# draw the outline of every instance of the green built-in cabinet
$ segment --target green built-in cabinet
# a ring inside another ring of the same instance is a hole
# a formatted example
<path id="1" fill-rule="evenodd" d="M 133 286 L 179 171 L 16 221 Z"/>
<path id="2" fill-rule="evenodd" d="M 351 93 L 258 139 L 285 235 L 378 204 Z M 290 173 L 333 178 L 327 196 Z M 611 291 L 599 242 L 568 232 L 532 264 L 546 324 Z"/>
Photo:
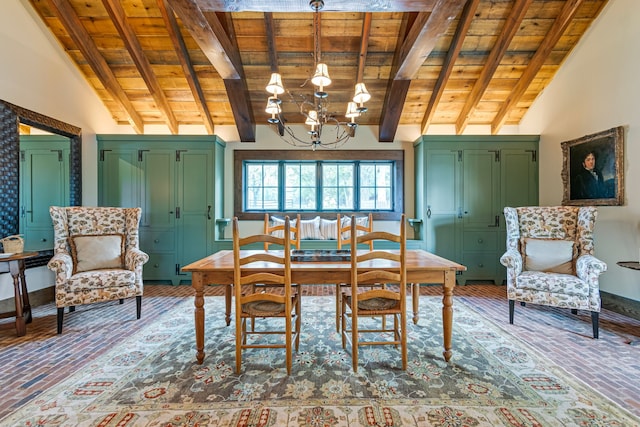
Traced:
<path id="1" fill-rule="evenodd" d="M 468 280 L 491 281 L 501 285 L 507 273 L 498 261 L 506 246 L 506 235 L 503 211 L 504 206 L 538 205 L 538 167 L 537 158 L 539 136 L 466 136 L 423 136 L 414 143 L 415 159 L 416 218 L 422 221 L 421 234 L 425 249 L 436 254 L 465 265 L 468 269 L 457 278 L 462 285 Z"/>
<path id="2" fill-rule="evenodd" d="M 142 207 L 142 216 L 140 226 L 140 248 L 151 257 L 144 267 L 143 279 L 151 281 L 170 281 L 175 284 L 190 280 L 190 275 L 180 271 L 183 266 L 213 253 L 216 232 L 215 219 L 223 216 L 224 142 L 215 136 L 148 136 L 98 135 L 99 205 L 104 206 Z"/>
<path id="3" fill-rule="evenodd" d="M 19 231 L 23 236 L 25 250 L 32 251 L 52 250 L 54 243 L 54 234 L 52 222 L 49 212 L 49 206 L 69 206 L 69 184 L 70 168 L 69 164 L 70 144 L 68 138 L 55 135 L 20 135 L 20 165 L 19 169 L 20 211 Z"/>

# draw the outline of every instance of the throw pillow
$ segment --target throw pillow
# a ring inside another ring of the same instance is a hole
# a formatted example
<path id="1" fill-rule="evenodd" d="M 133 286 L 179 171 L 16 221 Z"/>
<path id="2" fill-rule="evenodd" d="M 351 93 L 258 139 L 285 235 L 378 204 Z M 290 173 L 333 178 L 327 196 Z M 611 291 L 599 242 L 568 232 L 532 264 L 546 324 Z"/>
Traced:
<path id="1" fill-rule="evenodd" d="M 284 227 L 285 222 L 284 218 L 281 218 L 273 216 L 271 218 L 271 227 L 279 226 Z M 273 230 L 270 234 L 275 237 L 280 238 L 284 238 L 284 232 L 282 228 L 278 230 Z M 290 228 L 296 228 L 296 220 L 290 220 Z M 295 232 L 291 231 L 290 234 L 290 239 L 295 241 L 296 237 Z"/>
<path id="2" fill-rule="evenodd" d="M 369 223 L 369 219 L 368 215 L 363 217 L 356 217 L 356 224 L 363 227 L 368 228 L 370 227 Z M 351 217 L 346 217 L 342 219 L 342 228 L 351 226 Z M 342 234 L 342 239 L 345 240 L 350 238 L 350 231 L 344 231 Z M 358 236 L 366 233 L 366 231 L 358 230 L 357 233 Z"/>
<path id="3" fill-rule="evenodd" d="M 107 235 L 77 235 L 71 236 L 70 241 L 73 263 L 73 274 L 85 271 L 115 268 L 123 268 L 124 264 L 124 235 L 120 234 L 111 234 Z"/>
<path id="4" fill-rule="evenodd" d="M 337 238 L 338 232 L 337 219 L 331 220 L 320 218 L 320 231 L 321 235 L 324 240 L 336 240 Z"/>
<path id="5" fill-rule="evenodd" d="M 569 240 L 541 239 L 526 238 L 524 241 L 524 250 L 525 256 L 524 269 L 531 271 L 538 271 L 568 274 L 575 275 L 575 270 L 573 261 L 574 255 L 574 242 Z"/>
<path id="6" fill-rule="evenodd" d="M 316 216 L 315 218 L 308 220 L 301 220 L 298 228 L 300 235 L 301 240 L 322 240 L 322 235 L 320 229 L 320 217 Z"/>

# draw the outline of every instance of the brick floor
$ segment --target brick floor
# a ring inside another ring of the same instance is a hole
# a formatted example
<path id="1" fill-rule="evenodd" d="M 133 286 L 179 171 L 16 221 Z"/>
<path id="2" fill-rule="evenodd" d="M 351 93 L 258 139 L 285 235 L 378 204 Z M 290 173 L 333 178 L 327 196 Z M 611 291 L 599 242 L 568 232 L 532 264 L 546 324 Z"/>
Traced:
<path id="1" fill-rule="evenodd" d="M 146 285 L 143 301 L 142 319 L 135 320 L 135 299 L 129 299 L 122 306 L 116 302 L 79 306 L 74 313 L 66 314 L 62 336 L 56 334 L 56 311 L 53 302 L 33 309 L 34 322 L 27 325 L 27 335 L 16 338 L 14 329 L 0 329 L 0 418 L 19 407 L 104 353 L 124 338 L 154 321 L 166 311 L 193 295 L 191 286 Z M 597 389 L 604 395 L 640 416 L 640 346 L 628 345 L 632 340 L 640 341 L 640 321 L 605 310 L 600 314 L 600 340 L 592 340 L 590 315 L 585 311 L 573 316 L 570 311 L 528 304 L 526 308 L 516 305 L 514 325 L 508 325 L 508 306 L 505 287 L 492 285 L 469 285 L 456 287 L 454 301 L 461 300 L 521 340 L 529 344 L 568 372 Z M 310 295 L 333 295 L 335 286 L 306 286 L 303 293 Z M 421 295 L 440 295 L 440 286 L 422 286 Z M 206 296 L 222 295 L 224 289 L 215 286 L 206 288 Z"/>

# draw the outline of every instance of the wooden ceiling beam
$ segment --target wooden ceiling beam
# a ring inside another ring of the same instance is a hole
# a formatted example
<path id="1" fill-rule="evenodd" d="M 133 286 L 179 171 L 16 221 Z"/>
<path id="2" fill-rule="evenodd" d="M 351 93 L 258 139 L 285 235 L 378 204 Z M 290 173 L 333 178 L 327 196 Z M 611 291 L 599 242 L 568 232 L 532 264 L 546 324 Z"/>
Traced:
<path id="1" fill-rule="evenodd" d="M 364 71 L 368 49 L 368 45 L 371 28 L 372 14 L 368 12 L 364 14 L 362 31 L 360 47 L 358 58 L 358 63 L 356 83 L 362 82 L 364 74 Z"/>
<path id="2" fill-rule="evenodd" d="M 529 64 L 501 107 L 493 121 L 491 127 L 492 134 L 496 134 L 504 124 L 509 111 L 516 105 L 534 78 L 573 19 L 580 6 L 584 3 L 584 0 L 568 0 L 563 7 L 563 8 L 544 38 L 539 47 L 529 62 Z"/>
<path id="3" fill-rule="evenodd" d="M 280 0 L 277 2 L 272 2 L 261 0 L 238 0 L 231 2 L 227 0 L 197 0 L 198 5 L 203 11 L 208 12 L 217 11 L 232 12 L 308 12 L 309 8 L 305 3 L 299 0 Z M 432 10 L 436 0 L 388 0 L 384 2 L 370 2 L 371 5 L 360 6 L 363 10 L 354 10 L 354 5 L 340 0 L 333 0 L 330 5 L 328 1 L 325 7 L 325 11 L 360 12 L 415 12 Z"/>
<path id="4" fill-rule="evenodd" d="M 215 127 L 200 83 L 190 58 L 186 45 L 182 36 L 175 16 L 172 10 L 165 0 L 156 0 L 161 13 L 170 38 L 173 44 L 185 76 L 194 98 L 197 107 L 203 120 L 203 124 L 209 134 L 213 136 Z"/>
<path id="5" fill-rule="evenodd" d="M 461 135 L 468 124 L 470 117 L 489 85 L 493 76 L 525 16 L 527 11 L 533 0 L 516 0 L 501 32 L 497 39 L 481 72 L 479 77 L 473 87 L 460 113 L 456 122 L 456 133 Z"/>
<path id="6" fill-rule="evenodd" d="M 446 84 L 451 74 L 462 47 L 465 37 L 473 19 L 480 0 L 468 0 L 464 7 L 455 33 L 431 95 L 426 111 L 421 124 L 421 133 L 425 135 L 435 112 L 436 108 L 439 103 Z"/>
<path id="7" fill-rule="evenodd" d="M 238 49 L 226 32 L 223 25 L 215 14 L 204 15 L 196 0 L 166 0 L 180 19 L 200 48 L 222 78 L 224 82 L 241 142 L 255 142 L 255 123 L 248 89 L 244 74 L 240 53 Z"/>
<path id="8" fill-rule="evenodd" d="M 121 4 L 119 0 L 102 0 L 104 6 L 112 20 L 126 47 L 156 104 L 158 109 L 165 118 L 167 126 L 172 134 L 179 134 L 179 129 L 177 120 L 162 88 L 156 77 L 135 33 L 128 22 Z"/>
<path id="9" fill-rule="evenodd" d="M 136 133 L 140 134 L 144 134 L 144 126 L 143 121 L 117 80 L 117 79 L 88 32 L 83 25 L 76 13 L 67 0 L 48 0 L 51 8 L 71 38 L 74 42 L 101 83 L 112 98 L 126 114 L 128 121 Z"/>
<path id="10" fill-rule="evenodd" d="M 379 127 L 379 142 L 392 142 L 395 136 L 411 79 L 415 77 L 424 62 L 431 52 L 440 36 L 446 32 L 452 20 L 456 18 L 467 0 L 438 0 L 431 13 L 423 12 L 419 13 L 396 52 L 394 59 L 394 69 L 386 95 Z M 405 81 L 402 85 L 399 81 Z"/>

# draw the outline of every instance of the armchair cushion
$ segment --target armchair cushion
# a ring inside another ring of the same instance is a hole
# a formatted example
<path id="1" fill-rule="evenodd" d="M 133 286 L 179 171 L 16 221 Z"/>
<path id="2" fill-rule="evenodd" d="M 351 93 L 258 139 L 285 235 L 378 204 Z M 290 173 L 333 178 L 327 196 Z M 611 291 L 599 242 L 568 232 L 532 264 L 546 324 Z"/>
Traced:
<path id="1" fill-rule="evenodd" d="M 73 261 L 73 274 L 86 271 L 113 268 L 122 269 L 124 264 L 124 256 L 125 240 L 123 234 L 106 234 L 104 235 L 79 235 L 71 236 L 70 243 Z"/>
<path id="2" fill-rule="evenodd" d="M 534 271 L 549 272 L 567 274 L 575 274 L 574 259 L 574 251 L 575 245 L 573 241 L 569 240 L 524 238 L 523 241 L 523 251 L 525 254 L 525 265 L 524 270 L 529 271 Z"/>
<path id="3" fill-rule="evenodd" d="M 579 297 L 583 299 L 589 296 L 590 290 L 587 283 L 576 276 L 556 273 L 548 273 L 536 271 L 525 271 L 516 278 L 516 289 L 537 292 L 543 292 L 547 294 L 564 295 L 566 299 L 572 299 L 572 297 Z M 537 302 L 533 298 L 530 302 Z"/>

